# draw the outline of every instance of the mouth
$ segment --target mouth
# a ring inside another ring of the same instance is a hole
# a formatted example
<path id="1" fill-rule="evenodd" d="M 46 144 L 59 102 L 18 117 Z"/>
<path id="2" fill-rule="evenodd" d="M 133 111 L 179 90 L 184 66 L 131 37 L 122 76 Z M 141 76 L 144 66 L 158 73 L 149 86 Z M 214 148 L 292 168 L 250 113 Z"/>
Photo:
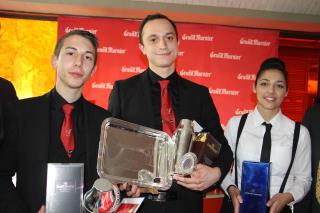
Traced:
<path id="1" fill-rule="evenodd" d="M 263 98 L 269 102 L 275 102 L 276 98 L 274 97 L 265 97 Z"/>
<path id="2" fill-rule="evenodd" d="M 169 52 L 167 53 L 157 53 L 157 55 L 162 56 L 168 56 L 172 53 Z"/>
<path id="3" fill-rule="evenodd" d="M 84 75 L 80 72 L 74 71 L 68 73 L 75 78 L 82 78 L 83 76 Z"/>

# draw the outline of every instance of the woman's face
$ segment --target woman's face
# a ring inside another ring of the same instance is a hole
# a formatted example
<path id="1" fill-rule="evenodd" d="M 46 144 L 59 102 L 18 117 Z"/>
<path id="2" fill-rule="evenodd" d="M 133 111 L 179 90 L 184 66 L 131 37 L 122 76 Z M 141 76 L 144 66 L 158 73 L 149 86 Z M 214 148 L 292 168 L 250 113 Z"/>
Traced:
<path id="1" fill-rule="evenodd" d="M 276 69 L 267 69 L 260 75 L 256 85 L 254 85 L 253 91 L 256 95 L 257 99 L 257 106 L 259 110 L 277 112 L 281 109 L 280 108 L 281 104 L 285 96 L 287 96 L 288 91 L 287 90 L 286 81 L 282 72 Z"/>

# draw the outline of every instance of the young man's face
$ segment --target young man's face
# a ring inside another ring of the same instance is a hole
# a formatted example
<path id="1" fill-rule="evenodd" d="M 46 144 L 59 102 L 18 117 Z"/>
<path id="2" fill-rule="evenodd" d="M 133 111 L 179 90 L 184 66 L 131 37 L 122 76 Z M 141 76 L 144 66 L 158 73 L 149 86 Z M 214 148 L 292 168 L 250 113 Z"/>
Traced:
<path id="1" fill-rule="evenodd" d="M 77 35 L 72 35 L 64 40 L 63 45 L 61 49 L 58 57 L 53 56 L 52 61 L 52 65 L 57 72 L 57 80 L 56 85 L 64 88 L 81 89 L 86 81 L 90 76 L 92 72 L 95 67 L 95 51 L 94 47 L 89 40 L 81 36 Z"/>
<path id="2" fill-rule="evenodd" d="M 178 41 L 173 27 L 170 22 L 165 19 L 157 19 L 147 22 L 144 26 L 142 34 L 142 38 L 143 44 L 140 44 L 140 49 L 143 54 L 147 56 L 149 63 L 149 67 L 154 71 L 162 70 L 168 68 L 174 71 L 175 67 L 175 62 L 178 51 Z"/>

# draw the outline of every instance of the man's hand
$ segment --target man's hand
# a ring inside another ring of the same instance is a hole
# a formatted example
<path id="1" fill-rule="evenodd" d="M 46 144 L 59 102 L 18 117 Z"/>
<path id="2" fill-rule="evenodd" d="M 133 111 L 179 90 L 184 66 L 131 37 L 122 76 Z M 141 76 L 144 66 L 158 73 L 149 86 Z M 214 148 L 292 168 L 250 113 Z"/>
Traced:
<path id="1" fill-rule="evenodd" d="M 202 164 L 197 164 L 196 169 L 191 173 L 191 177 L 190 178 L 177 175 L 174 176 L 174 179 L 176 179 L 178 184 L 182 185 L 183 186 L 192 190 L 195 190 L 202 191 L 208 188 L 220 180 L 221 174 L 220 168 L 216 167 L 212 168 Z"/>
<path id="2" fill-rule="evenodd" d="M 276 213 L 281 212 L 282 209 L 288 204 L 293 201 L 294 201 L 294 199 L 291 193 L 279 193 L 275 195 L 267 202 L 267 206 L 271 207 L 269 213 Z"/>
<path id="3" fill-rule="evenodd" d="M 125 184 L 120 185 L 120 187 L 119 187 L 121 191 L 126 190 L 126 192 L 127 196 L 134 197 L 139 197 L 140 195 L 140 188 L 136 185 L 130 185 L 127 183 L 123 183 Z"/>
<path id="4" fill-rule="evenodd" d="M 45 213 L 45 207 L 46 206 L 42 205 L 38 212 L 39 213 Z"/>
<path id="5" fill-rule="evenodd" d="M 243 200 L 240 194 L 240 190 L 235 186 L 230 186 L 228 189 L 228 191 L 230 198 L 232 201 L 234 209 L 234 213 L 239 213 L 240 206 L 240 203 L 244 202 L 243 201 Z"/>

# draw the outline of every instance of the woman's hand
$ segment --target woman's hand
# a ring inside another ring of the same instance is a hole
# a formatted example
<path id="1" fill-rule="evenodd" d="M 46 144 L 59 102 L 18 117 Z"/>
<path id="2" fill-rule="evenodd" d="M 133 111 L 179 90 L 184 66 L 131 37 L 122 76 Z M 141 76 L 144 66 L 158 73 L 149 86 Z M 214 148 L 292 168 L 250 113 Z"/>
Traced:
<path id="1" fill-rule="evenodd" d="M 240 202 L 241 203 L 243 202 L 242 198 L 240 194 L 240 190 L 235 186 L 231 186 L 228 188 L 228 192 L 233 204 L 234 209 L 234 213 L 239 213 L 240 206 Z"/>
<path id="2" fill-rule="evenodd" d="M 294 199 L 291 193 L 279 193 L 275 195 L 267 202 L 267 206 L 271 207 L 269 213 L 276 213 L 281 212 L 282 209 L 288 204 L 293 201 L 294 201 Z"/>

